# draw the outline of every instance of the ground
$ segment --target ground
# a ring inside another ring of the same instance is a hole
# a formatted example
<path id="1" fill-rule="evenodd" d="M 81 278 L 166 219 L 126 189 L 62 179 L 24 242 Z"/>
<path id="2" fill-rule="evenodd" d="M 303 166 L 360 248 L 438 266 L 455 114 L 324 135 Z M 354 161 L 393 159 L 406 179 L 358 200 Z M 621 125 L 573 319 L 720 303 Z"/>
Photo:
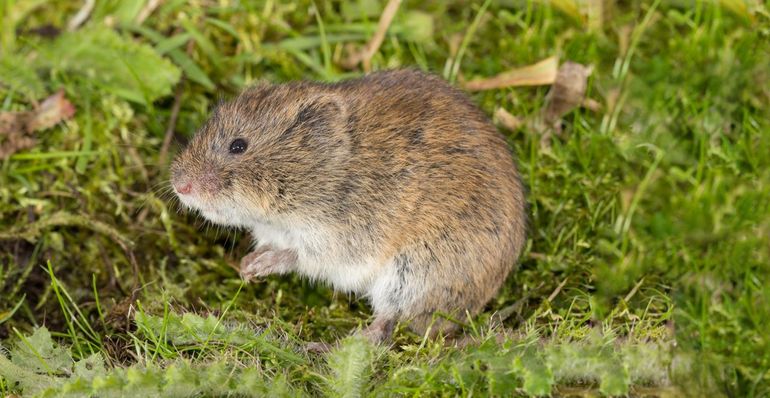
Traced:
<path id="1" fill-rule="evenodd" d="M 0 385 L 3 394 L 109 396 L 265 395 L 509 395 L 770 396 L 770 30 L 768 4 L 759 0 L 683 1 L 507 1 L 403 2 L 371 65 L 373 69 L 413 66 L 440 74 L 458 86 L 551 57 L 593 66 L 585 97 L 593 101 L 569 111 L 558 124 L 560 134 L 538 125 L 550 86 L 506 87 L 469 94 L 499 125 L 515 152 L 528 189 L 531 236 L 519 267 L 480 316 L 464 327 L 465 343 L 429 340 L 398 327 L 391 347 L 373 347 L 347 334 L 370 319 L 367 304 L 293 276 L 275 277 L 244 285 L 233 268 L 248 249 L 247 235 L 206 225 L 193 214 L 181 213 L 168 188 L 168 162 L 221 99 L 227 99 L 252 82 L 309 79 L 332 81 L 362 74 L 361 65 L 349 70 L 341 66 L 352 50 L 373 35 L 384 4 L 378 1 L 308 2 L 162 1 L 99 1 L 81 24 L 67 25 L 88 1 L 10 1 L 0 3 L 0 112 L 12 119 L 61 89 L 75 109 L 71 118 L 55 109 L 52 122 L 20 133 L 28 139 L 0 159 Z M 344 339 L 332 354 L 307 353 L 303 348 L 308 341 L 333 341 Z M 515 127 L 499 116 L 500 108 L 522 121 Z M 0 137 L 4 149 L 11 135 Z"/>

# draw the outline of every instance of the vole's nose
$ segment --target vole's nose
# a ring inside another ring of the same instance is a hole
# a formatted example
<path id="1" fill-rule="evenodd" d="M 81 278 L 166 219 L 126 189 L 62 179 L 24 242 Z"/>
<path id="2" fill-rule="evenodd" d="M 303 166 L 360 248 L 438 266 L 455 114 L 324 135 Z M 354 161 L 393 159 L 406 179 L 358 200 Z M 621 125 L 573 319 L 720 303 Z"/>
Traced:
<path id="1" fill-rule="evenodd" d="M 189 182 L 185 183 L 183 183 L 175 186 L 176 191 L 181 194 L 189 194 L 192 190 L 192 184 Z"/>

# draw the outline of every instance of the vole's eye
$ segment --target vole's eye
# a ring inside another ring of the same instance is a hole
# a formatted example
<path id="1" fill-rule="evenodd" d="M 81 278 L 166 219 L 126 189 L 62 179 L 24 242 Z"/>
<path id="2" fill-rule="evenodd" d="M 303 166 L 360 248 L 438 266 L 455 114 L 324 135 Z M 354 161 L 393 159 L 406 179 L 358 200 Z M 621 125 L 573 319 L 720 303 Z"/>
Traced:
<path id="1" fill-rule="evenodd" d="M 244 152 L 247 148 L 247 142 L 243 139 L 239 138 L 232 141 L 229 147 L 229 153 L 234 154 L 240 154 Z"/>

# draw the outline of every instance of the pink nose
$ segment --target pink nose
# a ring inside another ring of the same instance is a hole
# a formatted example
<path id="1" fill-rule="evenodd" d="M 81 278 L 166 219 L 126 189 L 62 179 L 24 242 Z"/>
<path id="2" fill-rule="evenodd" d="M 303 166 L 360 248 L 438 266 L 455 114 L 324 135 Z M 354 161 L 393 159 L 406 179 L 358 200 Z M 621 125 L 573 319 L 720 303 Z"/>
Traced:
<path id="1" fill-rule="evenodd" d="M 191 182 L 190 184 L 189 182 L 180 186 L 176 186 L 176 189 L 178 193 L 183 194 L 188 194 L 191 192 L 192 188 Z"/>

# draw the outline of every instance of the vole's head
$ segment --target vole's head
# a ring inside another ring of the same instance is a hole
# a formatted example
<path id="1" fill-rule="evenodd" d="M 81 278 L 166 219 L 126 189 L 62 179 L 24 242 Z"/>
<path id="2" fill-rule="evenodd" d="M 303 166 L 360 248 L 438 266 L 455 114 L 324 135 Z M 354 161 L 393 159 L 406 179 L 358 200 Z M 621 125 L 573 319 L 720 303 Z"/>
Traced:
<path id="1" fill-rule="evenodd" d="M 252 221 L 265 219 L 279 214 L 296 213 L 313 213 L 313 207 L 326 201 L 324 196 L 330 184 L 337 180 L 341 164 L 347 159 L 349 144 L 347 129 L 347 106 L 340 94 L 328 92 L 318 85 L 297 83 L 288 85 L 260 86 L 249 89 L 233 100 L 218 107 L 181 154 L 176 158 L 171 167 L 171 180 L 175 192 L 184 205 L 197 210 L 207 219 L 221 225 L 246 226 Z"/>

